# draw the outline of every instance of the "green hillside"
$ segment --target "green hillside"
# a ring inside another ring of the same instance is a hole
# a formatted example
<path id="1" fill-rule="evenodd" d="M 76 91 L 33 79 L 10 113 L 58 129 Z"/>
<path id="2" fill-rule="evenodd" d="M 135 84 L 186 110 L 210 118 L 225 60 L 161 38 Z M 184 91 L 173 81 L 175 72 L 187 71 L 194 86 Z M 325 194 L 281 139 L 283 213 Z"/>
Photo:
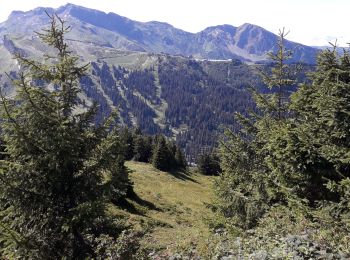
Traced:
<path id="1" fill-rule="evenodd" d="M 195 248 L 199 254 L 207 254 L 207 242 L 210 235 L 205 219 L 209 217 L 211 213 L 205 204 L 211 202 L 213 194 L 212 189 L 213 181 L 215 177 L 209 176 L 205 176 L 195 173 L 171 173 L 159 171 L 149 164 L 134 162 L 127 162 L 126 165 L 132 171 L 130 174 L 131 179 L 134 183 L 134 190 L 139 199 L 129 200 L 128 209 L 121 210 L 111 205 L 111 210 L 113 214 L 127 216 L 130 224 L 142 231 L 147 231 L 141 242 L 143 248 L 150 252 L 154 251 L 163 257 L 174 254 L 177 252 L 186 252 Z"/>

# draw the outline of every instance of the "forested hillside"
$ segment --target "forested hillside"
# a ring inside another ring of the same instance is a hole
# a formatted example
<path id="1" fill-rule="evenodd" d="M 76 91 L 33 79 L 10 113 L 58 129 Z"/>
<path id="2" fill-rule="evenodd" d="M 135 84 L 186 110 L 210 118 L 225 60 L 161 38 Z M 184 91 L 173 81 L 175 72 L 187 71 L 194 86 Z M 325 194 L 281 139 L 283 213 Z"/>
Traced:
<path id="1" fill-rule="evenodd" d="M 222 131 L 222 126 L 226 126 L 232 129 L 238 129 L 233 115 L 236 111 L 245 114 L 250 110 L 256 109 L 251 97 L 252 88 L 266 93 L 270 91 L 263 83 L 258 70 L 270 71 L 271 64 L 259 65 L 247 65 L 237 60 L 229 61 L 202 61 L 165 55 L 157 55 L 147 59 L 147 68 L 129 69 L 124 67 L 111 65 L 105 62 L 93 62 L 90 75 L 81 79 L 82 89 L 91 100 L 96 100 L 100 105 L 100 117 L 108 115 L 112 106 L 119 109 L 121 122 L 128 126 L 139 126 L 144 133 L 151 134 L 161 133 L 173 138 L 184 149 L 189 161 L 194 161 L 198 154 L 205 151 L 210 151 L 217 144 L 217 137 Z M 289 87 L 287 92 L 292 93 L 295 89 L 297 83 L 305 81 L 305 72 L 310 71 L 314 68 L 304 64 L 299 71 L 295 85 Z"/>
<path id="2" fill-rule="evenodd" d="M 121 121 L 128 126 L 138 126 L 147 134 L 163 133 L 170 137 L 174 137 L 180 145 L 184 148 L 189 159 L 195 157 L 201 149 L 207 149 L 215 144 L 220 125 L 227 125 L 234 127 L 233 112 L 238 111 L 243 112 L 253 108 L 248 88 L 251 85 L 259 85 L 259 79 L 253 68 L 236 61 L 218 62 L 198 61 L 167 56 L 158 56 L 158 60 L 147 69 L 130 70 L 120 67 L 110 66 L 106 63 L 92 63 L 91 76 L 84 77 L 81 81 L 83 90 L 91 100 L 97 100 L 101 106 L 100 117 L 109 113 L 112 106 L 119 108 Z M 100 89 L 96 88 L 96 83 L 100 85 Z"/>
<path id="3" fill-rule="evenodd" d="M 155 22 L 141 23 L 113 14 L 109 14 L 73 5 L 68 4 L 57 9 L 46 9 L 65 17 L 71 26 L 66 39 L 73 53 L 78 56 L 80 64 L 89 64 L 87 75 L 80 79 L 80 86 L 84 92 L 79 94 L 82 106 L 88 108 L 95 101 L 99 106 L 98 115 L 96 121 L 100 123 L 103 117 L 110 114 L 114 109 L 118 109 L 120 123 L 130 127 L 140 127 L 143 132 L 149 134 L 161 133 L 174 139 L 185 151 L 188 160 L 193 162 L 200 153 L 211 150 L 216 144 L 217 137 L 222 131 L 221 125 L 226 125 L 234 129 L 238 128 L 233 115 L 237 110 L 243 114 L 254 107 L 248 88 L 252 87 L 261 89 L 263 85 L 256 68 L 268 69 L 269 65 L 266 56 L 266 52 L 274 49 L 277 36 L 257 26 L 246 24 L 238 28 L 227 26 L 211 27 L 195 35 L 174 28 L 169 25 Z M 53 50 L 41 42 L 34 31 L 38 31 L 49 22 L 44 8 L 38 8 L 32 11 L 12 13 L 7 21 L 0 25 L 0 81 L 6 95 L 15 95 L 5 72 L 15 77 L 20 69 L 19 64 L 11 57 L 16 53 L 37 59 Z M 317 50 L 296 43 L 286 42 L 299 55 L 292 61 L 303 61 L 314 63 Z M 229 58 L 229 60 L 207 60 L 203 58 Z M 262 64 L 245 63 L 249 58 Z M 236 50 L 229 47 L 232 42 L 237 46 Z M 16 22 L 19 18 L 22 22 L 21 26 Z M 194 46 L 185 48 L 186 43 Z M 179 54 L 174 56 L 164 53 Z M 306 65 L 304 70 L 311 70 Z M 199 55 L 191 55 L 198 51 Z M 238 54 L 230 53 L 238 50 Z"/>

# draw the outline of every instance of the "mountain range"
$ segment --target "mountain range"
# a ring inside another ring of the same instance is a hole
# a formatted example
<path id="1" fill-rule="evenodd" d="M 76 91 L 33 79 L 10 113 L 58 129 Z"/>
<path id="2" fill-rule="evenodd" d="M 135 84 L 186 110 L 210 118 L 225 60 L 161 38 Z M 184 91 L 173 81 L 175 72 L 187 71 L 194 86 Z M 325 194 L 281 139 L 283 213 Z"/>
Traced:
<path id="1" fill-rule="evenodd" d="M 73 41 L 77 41 L 83 44 L 93 45 L 101 47 L 114 48 L 121 50 L 154 53 L 168 53 L 166 54 L 188 56 L 200 59 L 238 59 L 249 62 L 261 62 L 267 59 L 266 53 L 274 50 L 277 39 L 276 35 L 258 26 L 246 23 L 238 27 L 227 25 L 221 25 L 209 27 L 199 33 L 191 33 L 176 28 L 169 24 L 155 21 L 147 22 L 134 21 L 113 13 L 106 13 L 71 4 L 68 4 L 57 9 L 39 7 L 31 11 L 25 12 L 16 11 L 12 12 L 7 21 L 0 24 L 0 37 L 3 42 L 6 35 L 32 36 L 34 31 L 38 31 L 47 24 L 48 18 L 45 12 L 54 13 L 65 19 L 71 27 L 69 38 Z M 289 41 L 286 41 L 286 47 L 294 52 L 293 61 L 300 61 L 306 63 L 314 63 L 318 49 Z"/>
<path id="2" fill-rule="evenodd" d="M 55 13 L 67 22 L 70 32 L 65 36 L 71 51 L 79 57 L 83 64 L 90 63 L 88 74 L 80 80 L 81 91 L 80 97 L 84 106 L 90 106 L 95 100 L 99 105 L 99 112 L 95 120 L 99 121 L 114 109 L 118 109 L 121 123 L 130 126 L 139 126 L 144 133 L 151 134 L 163 133 L 177 141 L 185 151 L 189 161 L 193 161 L 197 154 L 213 148 L 222 125 L 235 129 L 237 125 L 234 118 L 235 111 L 244 114 L 255 107 L 247 87 L 253 86 L 265 90 L 255 67 L 269 68 L 270 65 L 265 53 L 274 50 L 278 37 L 258 26 L 247 24 L 237 27 L 226 25 L 210 27 L 196 34 L 183 31 L 165 23 L 155 22 L 137 22 L 113 13 L 106 13 L 70 4 L 55 9 L 40 7 L 28 12 L 12 12 L 7 21 L 0 24 L 0 85 L 7 95 L 13 94 L 14 90 L 5 73 L 13 77 L 20 68 L 13 56 L 14 52 L 42 61 L 44 56 L 53 52 L 43 43 L 35 33 L 48 26 L 49 18 L 45 12 L 51 14 Z M 302 61 L 305 67 L 313 67 L 318 49 L 287 41 L 286 47 L 294 51 L 293 62 Z"/>

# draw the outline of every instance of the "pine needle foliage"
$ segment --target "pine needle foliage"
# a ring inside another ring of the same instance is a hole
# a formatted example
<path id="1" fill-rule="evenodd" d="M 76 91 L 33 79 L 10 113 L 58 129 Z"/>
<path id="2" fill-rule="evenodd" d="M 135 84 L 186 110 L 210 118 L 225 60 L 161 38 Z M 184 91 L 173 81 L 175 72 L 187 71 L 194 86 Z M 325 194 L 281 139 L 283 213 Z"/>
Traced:
<path id="1" fill-rule="evenodd" d="M 288 208 L 293 214 L 302 215 L 311 223 L 316 220 L 322 222 L 319 212 L 324 212 L 333 217 L 333 222 L 327 224 L 332 228 L 336 225 L 341 225 L 343 229 L 342 236 L 346 233 L 349 227 L 349 207 L 348 203 L 350 167 L 350 55 L 348 50 L 344 50 L 341 56 L 337 51 L 336 46 L 321 52 L 318 57 L 317 70 L 310 75 L 310 81 L 300 85 L 296 92 L 292 94 L 288 93 L 288 86 L 295 85 L 293 68 L 285 62 L 291 54 L 284 47 L 285 32 L 281 31 L 276 54 L 269 54 L 275 65 L 270 73 L 261 72 L 265 83 L 273 91 L 267 94 L 253 93 L 259 111 L 247 117 L 238 114 L 237 117 L 242 127 L 239 133 L 227 130 L 220 143 L 222 173 L 215 186 L 218 201 L 211 207 L 226 219 L 226 225 L 238 231 L 256 227 L 261 219 L 273 208 Z"/>
<path id="2" fill-rule="evenodd" d="M 163 135 L 159 135 L 155 137 L 155 141 L 152 154 L 152 157 L 151 161 L 153 166 L 157 169 L 164 171 L 170 170 L 172 168 L 173 164 L 173 160 L 171 151 L 164 136 Z"/>
<path id="3" fill-rule="evenodd" d="M 1 254 L 6 258 L 41 259 L 82 259 L 96 257 L 96 251 L 103 252 L 103 244 L 101 240 L 116 241 L 118 235 L 124 227 L 116 222 L 111 221 L 105 213 L 105 205 L 111 198 L 116 199 L 125 195 L 130 185 L 126 170 L 119 171 L 121 162 L 118 153 L 121 149 L 115 121 L 113 116 L 102 125 L 94 126 L 94 119 L 97 109 L 96 105 L 83 112 L 78 112 L 79 79 L 86 73 L 88 65 L 79 65 L 78 58 L 70 52 L 64 37 L 69 30 L 64 21 L 54 15 L 49 15 L 51 25 L 37 36 L 55 51 L 53 55 L 47 55 L 40 61 L 17 55 L 15 57 L 21 66 L 18 78 L 12 80 L 17 92 L 15 99 L 9 99 L 1 94 L 1 132 L 4 143 L 5 157 L 0 162 L 0 235 Z M 35 82 L 41 82 L 40 86 L 35 86 Z"/>
<path id="4" fill-rule="evenodd" d="M 271 91 L 271 93 L 263 94 L 253 89 L 253 96 L 258 109 L 258 113 L 251 113 L 248 118 L 240 114 L 236 114 L 237 119 L 241 125 L 241 130 L 237 133 L 227 129 L 220 143 L 220 152 L 222 173 L 215 186 L 218 201 L 214 204 L 213 209 L 225 217 L 229 226 L 233 226 L 237 228 L 246 229 L 254 227 L 258 222 L 259 218 L 275 203 L 287 203 L 286 195 L 289 191 L 278 175 L 274 175 L 270 168 L 269 159 L 271 156 L 269 149 L 269 141 L 282 126 L 283 128 L 289 116 L 288 109 L 289 103 L 287 89 L 295 83 L 292 76 L 294 75 L 293 68 L 286 63 L 291 56 L 291 52 L 285 49 L 285 38 L 287 34 L 284 30 L 281 30 L 277 44 L 277 52 L 268 54 L 272 62 L 272 68 L 270 72 L 260 71 L 262 78 Z"/>

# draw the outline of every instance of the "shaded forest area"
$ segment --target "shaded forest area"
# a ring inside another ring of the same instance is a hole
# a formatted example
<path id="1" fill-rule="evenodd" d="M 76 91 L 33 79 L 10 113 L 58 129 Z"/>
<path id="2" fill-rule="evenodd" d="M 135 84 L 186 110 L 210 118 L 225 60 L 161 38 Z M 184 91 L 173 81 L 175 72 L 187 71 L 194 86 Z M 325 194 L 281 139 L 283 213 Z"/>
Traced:
<path id="1" fill-rule="evenodd" d="M 260 65 L 248 65 L 236 60 L 218 62 L 194 60 L 168 56 L 158 56 L 157 65 L 147 69 L 133 71 L 117 66 L 112 66 L 105 63 L 92 63 L 92 74 L 81 79 L 82 88 L 89 98 L 96 100 L 100 103 L 99 119 L 109 114 L 110 110 L 107 100 L 119 109 L 121 121 L 128 126 L 138 127 L 147 134 L 156 134 L 161 133 L 173 138 L 184 150 L 188 161 L 194 161 L 200 153 L 209 152 L 216 146 L 217 138 L 222 132 L 222 126 L 227 126 L 236 131 L 239 127 L 234 118 L 234 112 L 245 114 L 251 110 L 255 110 L 255 105 L 251 97 L 251 90 L 255 88 L 264 93 L 269 93 L 270 89 L 265 86 L 258 74 L 259 70 L 269 70 L 272 66 L 268 64 Z M 304 81 L 306 72 L 313 70 L 313 66 L 303 65 L 301 72 L 297 75 L 299 83 Z M 297 87 L 291 86 L 288 91 L 292 93 Z M 101 85 L 102 91 L 95 86 L 94 82 Z"/>

